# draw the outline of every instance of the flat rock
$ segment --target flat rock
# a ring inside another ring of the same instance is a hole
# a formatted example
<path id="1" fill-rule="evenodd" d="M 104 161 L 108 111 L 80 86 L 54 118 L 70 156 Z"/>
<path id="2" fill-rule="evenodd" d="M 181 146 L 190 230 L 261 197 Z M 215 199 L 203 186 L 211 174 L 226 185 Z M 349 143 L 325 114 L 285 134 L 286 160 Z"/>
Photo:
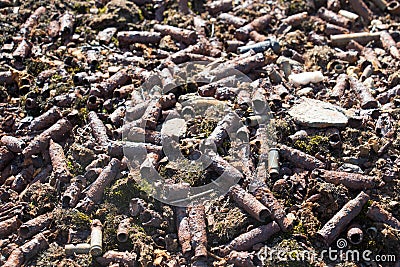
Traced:
<path id="1" fill-rule="evenodd" d="M 332 104 L 317 100 L 306 98 L 301 98 L 299 103 L 295 105 L 288 111 L 289 115 L 293 117 L 296 123 L 305 126 L 318 128 L 333 127 L 342 127 L 346 126 L 348 122 L 348 118 L 345 114 L 345 110 L 338 106 Z"/>

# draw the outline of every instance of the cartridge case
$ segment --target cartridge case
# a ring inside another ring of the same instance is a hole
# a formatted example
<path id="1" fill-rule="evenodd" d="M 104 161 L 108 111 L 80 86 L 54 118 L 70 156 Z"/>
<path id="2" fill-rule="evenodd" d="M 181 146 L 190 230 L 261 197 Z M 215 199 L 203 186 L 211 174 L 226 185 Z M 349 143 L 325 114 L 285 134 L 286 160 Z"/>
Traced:
<path id="1" fill-rule="evenodd" d="M 81 243 L 77 244 L 66 244 L 64 248 L 65 253 L 66 255 L 83 254 L 89 254 L 91 246 L 90 244 L 84 243 Z"/>
<path id="2" fill-rule="evenodd" d="M 29 241 L 24 244 L 20 247 L 19 248 L 15 248 L 10 255 L 7 260 L 2 266 L 5 267 L 19 267 L 23 266 L 24 262 L 25 262 L 36 256 L 39 252 L 49 247 L 48 241 L 43 233 L 40 233 L 35 236 Z"/>
<path id="3" fill-rule="evenodd" d="M 229 252 L 232 250 L 241 251 L 245 251 L 250 249 L 256 244 L 264 242 L 268 240 L 272 236 L 280 231 L 279 225 L 275 222 L 271 222 L 271 223 L 257 227 L 245 233 L 240 235 L 230 242 L 226 247 L 225 252 Z"/>
<path id="4" fill-rule="evenodd" d="M 25 157 L 28 157 L 34 154 L 36 154 L 47 149 L 51 138 L 55 141 L 61 141 L 72 128 L 72 124 L 65 118 L 61 119 L 55 124 L 35 137 L 22 152 Z"/>
<path id="5" fill-rule="evenodd" d="M 197 33 L 194 31 L 180 28 L 172 26 L 166 25 L 165 25 L 158 24 L 154 25 L 154 30 L 159 32 L 163 35 L 169 35 L 174 39 L 180 42 L 184 43 L 188 45 L 193 44 L 196 42 L 197 38 Z"/>
<path id="6" fill-rule="evenodd" d="M 400 221 L 396 218 L 390 213 L 381 207 L 377 202 L 373 202 L 371 206 L 368 209 L 367 213 L 367 217 L 377 222 L 381 222 L 391 226 L 392 227 L 397 230 L 400 230 Z"/>
<path id="7" fill-rule="evenodd" d="M 228 13 L 221 13 L 218 17 L 218 19 L 225 23 L 229 25 L 233 25 L 234 27 L 238 28 L 244 25 L 247 21 L 244 19 L 240 17 L 235 16 Z"/>
<path id="8" fill-rule="evenodd" d="M 93 111 L 90 111 L 88 115 L 88 121 L 90 126 L 92 130 L 92 133 L 94 137 L 99 145 L 104 147 L 108 146 L 108 142 L 109 142 L 105 127 L 102 121 L 98 118 L 97 114 Z"/>
<path id="9" fill-rule="evenodd" d="M 293 226 L 293 220 L 286 216 L 286 213 L 283 206 L 280 203 L 274 196 L 272 192 L 265 186 L 258 188 L 254 193 L 257 199 L 269 209 L 271 214 L 271 218 L 275 221 L 276 221 L 282 231 L 286 232 L 291 230 Z"/>
<path id="10" fill-rule="evenodd" d="M 350 7 L 359 15 L 363 18 L 366 23 L 370 23 L 369 22 L 372 18 L 373 14 L 371 10 L 368 7 L 363 0 L 349 0 Z"/>
<path id="11" fill-rule="evenodd" d="M 317 233 L 318 238 L 327 246 L 331 244 L 340 234 L 347 226 L 361 211 L 363 207 L 369 199 L 369 195 L 363 192 L 362 192 L 357 195 L 357 197 L 351 200 L 344 205 Z"/>
<path id="12" fill-rule="evenodd" d="M 400 14 L 400 3 L 398 1 L 394 0 L 395 1 L 390 1 L 387 5 L 387 9 L 391 14 L 396 15 Z"/>
<path id="13" fill-rule="evenodd" d="M 270 177 L 275 177 L 279 175 L 279 149 L 275 148 L 271 148 L 268 153 L 268 169 Z"/>
<path id="14" fill-rule="evenodd" d="M 191 242 L 194 251 L 194 255 L 193 259 L 198 259 L 207 258 L 207 238 L 205 218 L 205 209 L 203 205 L 198 205 L 196 206 L 191 206 L 189 209 L 189 226 L 191 234 Z"/>
<path id="15" fill-rule="evenodd" d="M 323 179 L 328 182 L 332 183 L 336 185 L 340 185 L 341 184 L 351 189 L 356 190 L 364 190 L 379 187 L 384 182 L 377 177 L 365 175 L 357 173 L 351 173 L 335 171 L 330 171 L 321 169 L 317 169 L 312 172 L 312 177 L 319 177 Z"/>
<path id="16" fill-rule="evenodd" d="M 102 236 L 102 224 L 99 219 L 94 219 L 91 225 L 91 230 L 90 247 L 90 251 L 89 249 L 90 254 L 94 256 L 98 256 L 102 254 L 103 245 Z"/>
<path id="17" fill-rule="evenodd" d="M 18 232 L 20 236 L 26 239 L 31 237 L 49 225 L 52 219 L 52 215 L 50 213 L 46 213 L 46 214 L 41 215 L 30 220 L 22 224 L 19 229 Z"/>
<path id="18" fill-rule="evenodd" d="M 2 170 L 14 159 L 15 155 L 5 146 L 0 146 L 0 170 Z"/>
<path id="19" fill-rule="evenodd" d="M 17 230 L 22 223 L 18 218 L 18 216 L 15 216 L 8 219 L 0 221 L 0 238 L 4 238 L 13 233 Z"/>
<path id="20" fill-rule="evenodd" d="M 352 244 L 356 245 L 361 243 L 363 239 L 363 232 L 359 225 L 355 224 L 351 226 L 350 226 L 347 232 L 347 238 Z"/>
<path id="21" fill-rule="evenodd" d="M 15 153 L 21 153 L 23 149 L 24 149 L 26 145 L 24 141 L 22 139 L 11 136 L 3 136 L 1 139 L 1 143 L 6 146 L 9 150 Z"/>
<path id="22" fill-rule="evenodd" d="M 263 221 L 262 222 L 266 221 L 269 216 L 270 216 L 270 212 L 268 208 L 266 207 L 260 202 L 252 195 L 244 190 L 239 186 L 237 185 L 230 188 L 230 196 L 238 205 L 240 207 L 247 211 L 250 215 L 259 221 Z"/>
<path id="23" fill-rule="evenodd" d="M 312 170 L 316 168 L 324 168 L 325 164 L 321 161 L 312 156 L 305 153 L 299 150 L 295 149 L 289 147 L 284 145 L 280 145 L 279 148 L 279 152 L 282 157 L 290 161 L 294 166 L 308 170 Z"/>
<path id="24" fill-rule="evenodd" d="M 117 33 L 117 38 L 121 45 L 127 45 L 135 43 L 141 43 L 145 44 L 150 43 L 158 43 L 161 39 L 161 35 L 159 32 L 133 31 L 122 31 Z"/>
<path id="25" fill-rule="evenodd" d="M 63 183 L 68 183 L 72 176 L 68 169 L 67 164 L 67 162 L 62 146 L 56 143 L 51 139 L 50 138 L 49 152 L 54 174 L 56 179 Z"/>
<path id="26" fill-rule="evenodd" d="M 333 35 L 331 37 L 331 42 L 333 46 L 343 46 L 347 44 L 351 41 L 355 41 L 361 44 L 365 44 L 371 41 L 380 39 L 380 32 L 368 33 L 370 32 L 360 32 L 358 33 L 343 34 Z"/>
<path id="27" fill-rule="evenodd" d="M 129 231 L 131 226 L 132 220 L 131 218 L 126 218 L 119 223 L 117 231 L 117 240 L 120 242 L 125 242 L 128 240 L 129 236 Z"/>

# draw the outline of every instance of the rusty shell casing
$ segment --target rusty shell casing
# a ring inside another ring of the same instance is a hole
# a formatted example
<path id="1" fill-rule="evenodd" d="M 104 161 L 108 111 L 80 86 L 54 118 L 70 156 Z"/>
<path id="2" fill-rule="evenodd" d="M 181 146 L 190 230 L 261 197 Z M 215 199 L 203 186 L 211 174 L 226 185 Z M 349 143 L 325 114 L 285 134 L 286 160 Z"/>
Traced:
<path id="1" fill-rule="evenodd" d="M 227 249 L 230 253 L 231 250 L 241 251 L 245 251 L 250 249 L 256 244 L 264 242 L 268 240 L 272 236 L 280 231 L 279 225 L 275 222 L 271 222 L 271 223 L 257 227 L 245 233 L 240 235 L 233 240 L 227 245 Z"/>
<path id="2" fill-rule="evenodd" d="M 240 17 L 235 16 L 228 13 L 221 13 L 218 17 L 218 19 L 222 21 L 222 22 L 227 24 L 232 25 L 236 28 L 238 28 L 244 25 L 247 21 L 244 19 Z"/>
<path id="3" fill-rule="evenodd" d="M 374 176 L 370 176 L 357 173 L 352 173 L 337 171 L 332 171 L 320 169 L 315 169 L 312 173 L 312 177 L 319 177 L 323 179 L 327 182 L 332 183 L 336 185 L 340 185 L 341 184 L 348 188 L 355 190 L 362 190 L 379 187 L 383 181 Z"/>
<path id="4" fill-rule="evenodd" d="M 41 230 L 48 226 L 50 223 L 52 219 L 52 215 L 50 214 L 43 214 L 39 216 L 30 220 L 29 221 L 22 224 L 19 229 L 18 232 L 20 236 L 26 239 L 31 237 L 36 234 Z"/>
<path id="5" fill-rule="evenodd" d="M 189 224 L 189 220 L 186 207 L 175 207 L 176 220 L 178 235 L 178 239 L 181 246 L 183 255 L 187 255 L 192 249 L 191 244 L 191 234 Z"/>
<path id="6" fill-rule="evenodd" d="M 93 135 L 99 145 L 104 147 L 108 146 L 109 140 L 108 142 L 108 137 L 106 132 L 106 128 L 103 123 L 99 118 L 96 113 L 97 112 L 91 111 L 88 115 L 88 121 L 90 126 L 92 130 Z"/>
<path id="7" fill-rule="evenodd" d="M 3 136 L 1 139 L 1 143 L 6 146 L 9 150 L 15 153 L 21 153 L 25 147 L 26 146 L 25 142 L 21 139 L 16 137 L 10 136 Z"/>
<path id="8" fill-rule="evenodd" d="M 35 137 L 22 152 L 26 157 L 36 154 L 47 149 L 51 138 L 55 141 L 61 141 L 66 135 L 68 133 L 72 130 L 72 124 L 67 119 L 61 118 L 63 119 L 58 120 L 56 124 L 52 125 L 52 126 Z"/>
<path id="9" fill-rule="evenodd" d="M 361 243 L 363 239 L 363 232 L 359 225 L 355 225 L 357 224 L 350 226 L 348 230 L 346 235 L 348 240 L 353 244 L 356 245 Z"/>
<path id="10" fill-rule="evenodd" d="M 25 262 L 36 256 L 39 252 L 49 247 L 48 241 L 43 233 L 39 233 L 30 240 L 24 244 L 20 247 L 13 250 L 7 260 L 2 267 L 19 267 L 23 266 L 24 262 Z"/>
<path id="11" fill-rule="evenodd" d="M 161 34 L 158 32 L 138 31 L 122 31 L 117 33 L 117 38 L 119 42 L 123 45 L 125 45 L 137 43 L 142 43 L 146 44 L 151 43 L 158 43 L 161 39 Z"/>
<path id="12" fill-rule="evenodd" d="M 52 125 L 62 118 L 61 110 L 57 107 L 53 107 L 46 112 L 41 115 L 33 120 L 28 128 L 32 131 L 37 131 L 42 130 Z"/>
<path id="13" fill-rule="evenodd" d="M 191 206 L 189 209 L 189 215 L 188 213 L 189 221 L 189 226 L 191 234 L 191 243 L 193 247 L 194 253 L 194 259 L 206 258 L 208 254 L 207 253 L 207 238 L 205 218 L 205 209 L 203 205 L 198 205 L 196 206 Z"/>
<path id="14" fill-rule="evenodd" d="M 384 223 L 390 226 L 399 231 L 400 229 L 400 221 L 397 219 L 390 213 L 382 208 L 377 202 L 373 202 L 371 206 L 368 209 L 367 213 L 367 217 L 375 221 Z"/>
<path id="15" fill-rule="evenodd" d="M 280 155 L 284 158 L 290 161 L 294 166 L 308 170 L 312 170 L 318 168 L 325 168 L 325 164 L 321 161 L 312 156 L 301 151 L 284 145 L 280 145 L 279 148 Z"/>
<path id="16" fill-rule="evenodd" d="M 268 14 L 257 18 L 248 24 L 245 25 L 239 28 L 235 31 L 235 36 L 238 40 L 242 41 L 246 41 L 251 31 L 263 31 L 270 24 L 272 19 L 271 15 Z"/>
<path id="17" fill-rule="evenodd" d="M 155 26 L 154 24 L 154 30 L 161 33 L 163 35 L 168 35 L 179 42 L 180 42 L 184 43 L 188 45 L 193 44 L 196 42 L 197 38 L 197 33 L 194 31 L 176 27 L 167 25 L 156 24 Z"/>
<path id="18" fill-rule="evenodd" d="M 345 27 L 347 28 L 351 23 L 351 21 L 345 17 L 341 16 L 341 15 L 329 10 L 324 7 L 321 7 L 318 11 L 318 16 L 324 20 L 338 26 Z"/>
<path id="19" fill-rule="evenodd" d="M 220 12 L 226 12 L 232 9 L 233 8 L 233 4 L 231 0 L 223 0 L 219 1 L 213 1 L 210 3 L 206 5 L 206 9 L 208 10 L 210 14 L 214 15 Z"/>
<path id="20" fill-rule="evenodd" d="M 113 158 L 109 163 L 102 171 L 99 176 L 92 184 L 89 189 L 85 192 L 86 196 L 96 203 L 97 203 L 102 200 L 103 193 L 105 188 L 110 185 L 110 184 L 118 174 L 120 167 L 120 162 L 117 158 Z"/>
<path id="21" fill-rule="evenodd" d="M 14 232 L 19 228 L 22 223 L 18 218 L 17 214 L 16 216 L 10 218 L 5 220 L 2 220 L 0 223 L 0 238 L 2 238 L 6 237 Z"/>
<path id="22" fill-rule="evenodd" d="M 272 192 L 265 186 L 258 189 L 254 193 L 258 200 L 263 204 L 270 210 L 272 219 L 276 221 L 281 229 L 282 229 L 282 231 L 286 232 L 291 230 L 293 226 L 293 220 L 288 217 L 287 216 L 283 206 L 280 203 L 274 196 Z"/>
<path id="23" fill-rule="evenodd" d="M 344 205 L 317 233 L 318 238 L 326 245 L 330 245 L 340 234 L 347 226 L 361 211 L 363 207 L 369 199 L 369 195 L 363 192 L 362 192 L 357 195 L 357 197 L 351 200 Z"/>
<path id="24" fill-rule="evenodd" d="M 117 231 L 117 240 L 120 242 L 124 242 L 128 241 L 129 235 L 129 231 L 131 226 L 132 220 L 131 218 L 126 218 L 119 223 Z"/>
<path id="25" fill-rule="evenodd" d="M 62 146 L 50 139 L 49 148 L 49 153 L 53 169 L 53 172 L 55 176 L 60 182 L 65 183 L 69 182 L 72 176 L 68 169 L 67 164 L 67 160 L 64 153 L 63 148 Z"/>
<path id="26" fill-rule="evenodd" d="M 300 13 L 299 13 L 289 16 L 288 17 L 281 20 L 284 23 L 293 27 L 300 25 L 301 23 L 307 19 L 308 15 L 308 13 L 306 12 L 302 12 Z"/>
<path id="27" fill-rule="evenodd" d="M 345 92 L 345 91 L 348 87 L 348 78 L 346 74 L 340 74 L 336 80 L 336 83 L 331 92 L 330 96 L 333 98 L 340 98 Z"/>
<path id="28" fill-rule="evenodd" d="M 240 186 L 236 185 L 236 186 L 231 187 L 230 192 L 229 191 L 231 197 L 238 205 L 240 207 L 247 211 L 250 215 L 258 220 L 263 222 L 267 220 L 267 219 L 270 215 L 270 210 L 266 207 L 260 202 L 252 195 L 244 190 Z"/>
<path id="29" fill-rule="evenodd" d="M 350 76 L 349 75 L 349 80 L 350 88 L 354 90 L 357 94 L 360 101 L 360 105 L 362 109 L 368 109 L 377 108 L 378 106 L 378 102 L 372 95 L 368 88 L 361 82 L 354 77 Z"/>
<path id="30" fill-rule="evenodd" d="M 110 251 L 112 250 L 105 252 L 101 257 L 97 257 L 96 260 L 98 262 L 103 266 L 116 266 L 111 264 L 113 263 L 117 263 L 119 265 L 117 266 L 136 267 L 137 265 L 137 258 L 136 254 L 132 252 L 130 253 L 127 251 L 123 252 L 115 251 Z"/>
<path id="31" fill-rule="evenodd" d="M 390 1 L 387 5 L 387 9 L 391 14 L 395 15 L 399 15 L 400 13 L 400 3 L 396 0 L 392 1 Z"/>
<path id="32" fill-rule="evenodd" d="M 0 170 L 2 170 L 14 159 L 15 155 L 5 146 L 0 146 Z"/>
<path id="33" fill-rule="evenodd" d="M 349 0 L 350 7 L 368 23 L 372 18 L 373 14 L 371 10 L 368 7 L 363 0 Z"/>

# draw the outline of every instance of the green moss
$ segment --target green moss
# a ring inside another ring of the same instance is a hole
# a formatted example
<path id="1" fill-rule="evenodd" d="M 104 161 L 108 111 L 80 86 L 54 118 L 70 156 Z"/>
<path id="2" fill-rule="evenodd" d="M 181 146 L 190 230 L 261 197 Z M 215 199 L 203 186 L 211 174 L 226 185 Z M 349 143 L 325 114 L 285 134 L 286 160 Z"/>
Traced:
<path id="1" fill-rule="evenodd" d="M 34 76 L 36 76 L 43 71 L 49 69 L 49 64 L 43 62 L 38 60 L 29 60 L 26 65 L 27 71 L 30 74 Z"/>
<path id="2" fill-rule="evenodd" d="M 139 7 L 137 10 L 140 22 L 141 21 L 143 21 L 145 19 L 142 11 Z"/>
<path id="3" fill-rule="evenodd" d="M 99 13 L 98 12 L 99 15 L 107 13 L 107 7 L 105 6 L 103 7 L 98 9 Z"/>
<path id="4" fill-rule="evenodd" d="M 86 107 L 82 107 L 84 108 L 80 108 L 79 111 L 79 115 L 82 121 L 86 121 L 87 119 L 88 114 L 89 112 Z"/>
<path id="5" fill-rule="evenodd" d="M 307 233 L 305 228 L 304 228 L 303 224 L 301 220 L 299 220 L 296 225 L 294 225 L 292 232 L 295 234 L 305 234 Z"/>
<path id="6" fill-rule="evenodd" d="M 315 155 L 318 152 L 328 152 L 329 150 L 329 138 L 325 136 L 320 135 L 317 135 L 308 137 L 304 140 L 299 140 L 295 141 L 294 146 L 296 148 L 306 153 L 311 155 Z"/>
<path id="7" fill-rule="evenodd" d="M 135 197 L 146 198 L 147 195 L 143 188 L 139 186 L 136 182 L 131 179 L 125 177 L 118 180 L 109 188 L 105 189 L 105 201 L 112 204 L 116 206 L 120 212 L 128 212 L 130 200 Z"/>
<path id="8" fill-rule="evenodd" d="M 119 46 L 119 42 L 117 38 L 114 36 L 111 38 L 111 42 L 114 43 L 114 44 L 117 48 Z"/>
<path id="9" fill-rule="evenodd" d="M 91 221 L 90 217 L 86 214 L 76 210 L 72 210 L 75 212 L 71 214 L 71 223 L 75 225 L 82 226 L 89 226 L 91 222 Z"/>

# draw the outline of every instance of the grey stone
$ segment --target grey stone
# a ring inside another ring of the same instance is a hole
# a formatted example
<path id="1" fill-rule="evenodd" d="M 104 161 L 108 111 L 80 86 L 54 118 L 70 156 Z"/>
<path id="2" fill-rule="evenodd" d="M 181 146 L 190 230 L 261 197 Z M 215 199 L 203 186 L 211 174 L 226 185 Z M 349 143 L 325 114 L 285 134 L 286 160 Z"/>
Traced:
<path id="1" fill-rule="evenodd" d="M 348 122 L 348 118 L 345 114 L 345 110 L 335 105 L 325 102 L 317 100 L 306 98 L 301 98 L 299 102 L 292 107 L 288 112 L 290 116 L 292 116 L 296 123 L 305 126 L 318 128 L 333 127 L 342 127 L 346 126 Z"/>

